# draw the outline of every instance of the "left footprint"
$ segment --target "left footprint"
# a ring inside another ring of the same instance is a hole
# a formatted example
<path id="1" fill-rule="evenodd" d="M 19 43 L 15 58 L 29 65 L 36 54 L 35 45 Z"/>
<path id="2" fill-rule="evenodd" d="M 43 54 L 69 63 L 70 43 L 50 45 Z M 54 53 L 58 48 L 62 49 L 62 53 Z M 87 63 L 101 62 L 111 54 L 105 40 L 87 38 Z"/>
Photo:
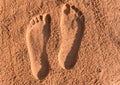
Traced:
<path id="1" fill-rule="evenodd" d="M 37 79 L 42 79 L 46 77 L 49 71 L 49 69 L 48 56 L 46 50 L 46 45 L 48 40 L 50 36 L 51 31 L 50 28 L 51 18 L 49 14 L 46 14 L 42 16 L 40 15 L 39 15 L 33 18 L 30 22 L 30 23 L 27 28 L 26 35 L 26 42 L 28 50 L 30 60 L 31 64 L 31 68 L 33 76 Z"/>

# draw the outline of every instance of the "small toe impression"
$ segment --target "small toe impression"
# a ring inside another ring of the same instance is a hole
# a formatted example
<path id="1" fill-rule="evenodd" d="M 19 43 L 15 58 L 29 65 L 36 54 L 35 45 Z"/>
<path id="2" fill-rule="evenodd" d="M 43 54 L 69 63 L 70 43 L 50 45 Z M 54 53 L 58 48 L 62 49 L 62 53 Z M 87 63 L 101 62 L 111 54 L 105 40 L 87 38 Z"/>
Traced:
<path id="1" fill-rule="evenodd" d="M 70 12 L 70 6 L 71 5 L 67 4 L 66 3 L 64 12 L 67 16 Z"/>
<path id="2" fill-rule="evenodd" d="M 43 20 L 43 16 L 41 15 L 40 14 L 39 18 L 42 22 Z"/>
<path id="3" fill-rule="evenodd" d="M 39 21 L 38 17 L 35 17 L 35 22 L 38 23 Z"/>
<path id="4" fill-rule="evenodd" d="M 79 12 L 79 9 L 74 6 L 70 7 L 74 10 L 76 11 L 74 12 Z"/>
<path id="5" fill-rule="evenodd" d="M 81 16 L 82 14 L 82 12 L 78 10 L 80 9 L 76 8 L 74 5 L 71 7 L 77 14 L 78 12 L 78 16 Z"/>
<path id="6" fill-rule="evenodd" d="M 45 22 L 47 23 L 51 23 L 51 18 L 50 14 L 47 14 L 45 18 Z"/>
<path id="7" fill-rule="evenodd" d="M 35 23 L 36 22 L 32 19 L 30 22 L 31 25 L 34 25 Z"/>

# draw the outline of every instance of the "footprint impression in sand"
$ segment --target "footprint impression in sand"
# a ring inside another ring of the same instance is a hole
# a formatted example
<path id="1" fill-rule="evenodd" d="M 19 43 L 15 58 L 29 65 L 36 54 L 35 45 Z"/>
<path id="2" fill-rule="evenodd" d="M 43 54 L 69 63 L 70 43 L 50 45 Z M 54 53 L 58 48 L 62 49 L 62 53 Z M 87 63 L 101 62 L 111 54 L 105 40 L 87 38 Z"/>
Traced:
<path id="1" fill-rule="evenodd" d="M 37 79 L 42 79 L 47 76 L 49 69 L 49 65 L 47 57 L 46 49 L 46 45 L 48 40 L 50 36 L 50 28 L 51 18 L 49 14 L 46 15 L 46 14 L 42 16 L 39 15 L 33 18 L 30 22 L 29 26 L 27 27 L 26 36 L 26 41 L 29 55 L 31 64 L 31 68 L 33 76 Z"/>
<path id="2" fill-rule="evenodd" d="M 78 52 L 80 45 L 84 30 L 84 16 L 83 16 L 81 11 L 74 6 L 70 6 L 69 4 L 64 4 L 61 11 L 62 11 L 60 22 L 61 32 L 61 41 L 60 50 L 58 56 L 59 65 L 64 69 L 68 69 L 72 68 L 75 64 L 77 59 L 78 53 Z"/>

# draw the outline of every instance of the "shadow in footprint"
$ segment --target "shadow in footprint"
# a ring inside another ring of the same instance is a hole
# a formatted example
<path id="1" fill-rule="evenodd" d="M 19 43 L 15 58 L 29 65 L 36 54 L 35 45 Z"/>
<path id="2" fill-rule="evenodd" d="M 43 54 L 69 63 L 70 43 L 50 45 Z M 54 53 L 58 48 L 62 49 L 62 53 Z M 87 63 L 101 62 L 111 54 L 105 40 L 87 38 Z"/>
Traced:
<path id="1" fill-rule="evenodd" d="M 72 47 L 68 55 L 67 54 L 67 58 L 65 62 L 65 67 L 66 69 L 70 69 L 73 68 L 76 63 L 79 49 L 81 44 L 82 39 L 85 28 L 85 18 L 80 10 L 78 9 L 74 6 L 70 7 L 77 13 L 78 13 L 78 16 L 80 16 L 76 19 L 78 26 L 77 34 L 76 34 L 74 42 Z"/>
<path id="2" fill-rule="evenodd" d="M 44 42 L 43 51 L 41 57 L 41 61 L 42 67 L 38 74 L 38 76 L 40 80 L 45 78 L 48 74 L 49 72 L 49 68 L 48 55 L 46 51 L 46 45 L 49 39 L 51 31 L 50 28 L 51 21 L 51 17 L 48 13 L 48 15 L 46 15 L 45 21 L 46 25 L 45 23 L 43 31 L 44 35 Z"/>

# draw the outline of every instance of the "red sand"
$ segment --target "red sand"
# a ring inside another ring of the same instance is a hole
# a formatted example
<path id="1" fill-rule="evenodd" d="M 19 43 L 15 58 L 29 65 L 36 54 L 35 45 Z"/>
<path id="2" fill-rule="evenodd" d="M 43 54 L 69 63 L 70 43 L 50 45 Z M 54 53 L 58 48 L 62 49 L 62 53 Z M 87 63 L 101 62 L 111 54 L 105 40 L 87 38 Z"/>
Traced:
<path id="1" fill-rule="evenodd" d="M 35 0 L 0 0 L 0 56 L 0 85 L 120 85 L 120 27 L 120 2 L 117 0 L 61 0 L 39 0 L 41 1 Z M 42 80 L 38 80 L 34 79 L 34 78 L 31 71 L 28 50 L 26 44 L 25 36 L 26 32 L 27 26 L 32 17 L 37 15 L 39 14 L 43 14 L 48 12 L 51 16 L 51 35 L 47 44 L 47 48 L 48 59 L 50 67 L 48 75 Z M 60 49 L 61 40 L 60 25 L 61 8 L 64 3 L 68 4 L 73 5 L 79 9 L 82 13 L 85 19 L 85 24 L 84 22 L 85 29 L 79 48 L 78 54 L 78 58 L 75 65 L 72 69 L 69 70 L 63 69 L 59 66 L 58 59 L 58 53 Z"/>

